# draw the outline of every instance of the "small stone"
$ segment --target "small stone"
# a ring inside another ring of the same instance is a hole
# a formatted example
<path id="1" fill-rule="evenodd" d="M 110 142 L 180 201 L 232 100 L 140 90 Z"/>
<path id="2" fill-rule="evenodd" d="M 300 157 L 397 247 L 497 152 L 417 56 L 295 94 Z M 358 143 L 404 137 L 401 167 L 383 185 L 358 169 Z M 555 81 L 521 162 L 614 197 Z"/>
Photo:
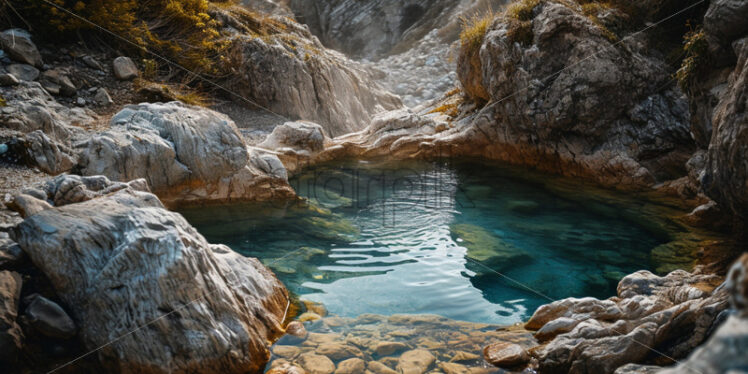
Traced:
<path id="1" fill-rule="evenodd" d="M 335 365 L 328 357 L 316 354 L 310 352 L 300 355 L 299 362 L 304 369 L 308 372 L 312 374 L 331 374 L 336 370 Z"/>
<path id="2" fill-rule="evenodd" d="M 289 323 L 285 330 L 286 334 L 293 336 L 300 339 L 306 339 L 308 333 L 304 326 L 302 322 L 296 321 L 292 321 L 294 322 Z"/>
<path id="3" fill-rule="evenodd" d="M 77 329 L 75 324 L 63 308 L 56 303 L 37 294 L 29 296 L 30 302 L 26 309 L 25 314 L 28 318 L 31 325 L 38 331 L 44 335 L 55 338 L 66 339 L 72 338 L 76 333 Z"/>
<path id="4" fill-rule="evenodd" d="M 362 359 L 358 358 L 350 358 L 339 363 L 335 374 L 363 374 L 366 369 L 366 364 Z"/>
<path id="5" fill-rule="evenodd" d="M 76 105 L 81 106 L 81 107 L 86 105 L 86 100 L 84 98 L 78 97 L 76 101 Z"/>
<path id="6" fill-rule="evenodd" d="M 338 361 L 351 358 L 358 357 L 363 357 L 362 352 L 357 348 L 349 345 L 337 343 L 326 343 L 318 346 L 316 350 L 316 354 L 324 355 L 328 357 L 334 361 Z"/>
<path id="7" fill-rule="evenodd" d="M 94 102 L 98 105 L 103 106 L 107 106 L 113 104 L 113 101 L 109 94 L 107 90 L 103 88 L 96 89 L 96 93 L 94 97 Z"/>
<path id="8" fill-rule="evenodd" d="M 397 367 L 398 371 L 403 374 L 422 374 L 428 371 L 437 359 L 428 351 L 423 349 L 416 349 L 403 353 L 400 357 Z"/>
<path id="9" fill-rule="evenodd" d="M 33 81 L 37 80 L 40 74 L 39 70 L 33 66 L 26 64 L 12 64 L 6 67 L 8 73 L 13 75 L 18 79 L 22 81 Z"/>
<path id="10" fill-rule="evenodd" d="M 371 372 L 375 374 L 397 374 L 399 373 L 384 364 L 380 362 L 376 361 L 372 361 L 367 364 L 367 369 Z"/>
<path id="11" fill-rule="evenodd" d="M 272 347 L 272 353 L 277 356 L 283 358 L 291 360 L 298 356 L 301 352 L 301 349 L 299 347 L 286 345 L 277 345 Z"/>
<path id="12" fill-rule="evenodd" d="M 299 367 L 286 362 L 285 362 L 273 367 L 265 374 L 306 374 L 306 371 Z"/>
<path id="13" fill-rule="evenodd" d="M 4 74 L 0 74 L 0 86 L 14 86 L 19 84 L 20 83 L 18 79 L 12 74 L 6 74 L 8 73 Z"/>
<path id="14" fill-rule="evenodd" d="M 50 82 L 59 86 L 59 93 L 65 96 L 74 96 L 77 91 L 77 87 L 74 85 L 65 72 L 56 69 L 46 71 L 42 74 L 42 78 Z"/>
<path id="15" fill-rule="evenodd" d="M 466 366 L 452 362 L 442 362 L 437 366 L 446 374 L 469 374 L 470 372 Z"/>
<path id="16" fill-rule="evenodd" d="M 103 66 L 99 63 L 96 59 L 89 55 L 82 57 L 82 61 L 89 67 L 93 69 L 102 70 L 104 70 Z"/>
<path id="17" fill-rule="evenodd" d="M 473 361 L 477 360 L 481 358 L 480 355 L 479 355 L 472 353 L 461 351 L 457 351 L 450 361 L 451 362 L 462 362 Z"/>
<path id="18" fill-rule="evenodd" d="M 304 300 L 303 303 L 308 312 L 312 312 L 318 315 L 323 317 L 327 315 L 327 311 L 325 307 L 320 303 Z"/>
<path id="19" fill-rule="evenodd" d="M 41 82 L 42 87 L 50 94 L 54 96 L 56 96 L 60 94 L 60 89 L 61 89 L 59 85 L 50 81 L 46 81 Z"/>
<path id="20" fill-rule="evenodd" d="M 114 73 L 116 78 L 120 80 L 130 80 L 136 78 L 138 75 L 138 70 L 135 64 L 130 58 L 121 56 L 114 59 L 113 63 L 113 67 Z"/>
<path id="21" fill-rule="evenodd" d="M 0 239 L 0 268 L 11 268 L 21 263 L 25 260 L 25 254 L 18 244 L 9 239 Z"/>
<path id="22" fill-rule="evenodd" d="M 399 342 L 379 342 L 374 346 L 373 351 L 376 355 L 381 356 L 388 356 L 393 354 L 404 350 L 408 348 L 406 344 Z"/>
<path id="23" fill-rule="evenodd" d="M 302 314 L 297 318 L 300 322 L 305 322 L 314 321 L 318 320 L 322 318 L 321 316 L 315 313 L 311 312 L 306 312 Z"/>
<path id="24" fill-rule="evenodd" d="M 499 342 L 490 345 L 484 348 L 484 357 L 486 361 L 497 367 L 513 367 L 525 364 L 530 361 L 530 357 L 526 350 L 520 346 L 516 344 L 505 342 Z"/>

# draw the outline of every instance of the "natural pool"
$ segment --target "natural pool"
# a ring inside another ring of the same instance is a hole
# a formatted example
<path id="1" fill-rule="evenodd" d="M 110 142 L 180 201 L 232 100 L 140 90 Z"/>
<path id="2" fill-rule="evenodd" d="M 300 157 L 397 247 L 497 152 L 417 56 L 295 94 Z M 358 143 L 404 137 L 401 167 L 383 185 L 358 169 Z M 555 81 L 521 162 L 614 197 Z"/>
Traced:
<path id="1" fill-rule="evenodd" d="M 650 267 L 650 251 L 668 238 L 620 207 L 586 199 L 582 190 L 573 199 L 531 179 L 519 178 L 510 170 L 480 163 L 414 162 L 391 164 L 350 161 L 318 167 L 294 178 L 291 185 L 309 202 L 301 201 L 238 205 L 183 210 L 183 214 L 210 242 L 226 244 L 244 255 L 257 257 L 267 264 L 298 298 L 322 303 L 331 314 L 351 318 L 367 313 L 384 315 L 403 314 L 434 314 L 456 320 L 505 325 L 526 320 L 538 306 L 560 298 L 575 296 L 609 297 L 615 294 L 615 286 L 623 275 Z"/>

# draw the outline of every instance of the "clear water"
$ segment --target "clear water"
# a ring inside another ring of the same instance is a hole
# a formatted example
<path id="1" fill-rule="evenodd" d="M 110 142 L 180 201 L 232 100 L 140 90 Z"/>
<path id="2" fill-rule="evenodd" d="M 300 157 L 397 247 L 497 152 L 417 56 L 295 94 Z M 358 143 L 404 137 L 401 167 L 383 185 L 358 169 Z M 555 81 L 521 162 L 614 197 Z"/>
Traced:
<path id="1" fill-rule="evenodd" d="M 553 300 L 573 296 L 609 297 L 615 294 L 615 286 L 623 275 L 637 270 L 650 268 L 650 251 L 665 240 L 630 219 L 622 218 L 615 206 L 590 208 L 584 198 L 571 199 L 560 196 L 540 184 L 517 178 L 498 167 L 468 163 L 456 165 L 417 162 L 392 165 L 357 162 L 319 167 L 295 178 L 291 183 L 308 202 L 237 205 L 186 210 L 181 213 L 212 242 L 226 244 L 242 254 L 261 258 L 299 299 L 322 303 L 332 314 L 348 317 L 369 313 L 385 315 L 402 314 L 434 314 L 457 320 L 497 324 L 510 324 L 527 319 L 538 306 Z"/>

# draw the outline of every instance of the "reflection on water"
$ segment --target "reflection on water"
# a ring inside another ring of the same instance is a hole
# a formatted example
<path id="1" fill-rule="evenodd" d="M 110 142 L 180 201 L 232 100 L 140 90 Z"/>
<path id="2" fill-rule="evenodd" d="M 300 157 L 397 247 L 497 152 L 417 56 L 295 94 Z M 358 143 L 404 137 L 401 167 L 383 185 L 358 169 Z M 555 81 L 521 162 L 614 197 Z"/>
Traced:
<path id="1" fill-rule="evenodd" d="M 290 290 L 302 299 L 322 303 L 333 314 L 343 317 L 356 317 L 363 314 L 434 314 L 457 320 L 510 325 L 527 318 L 536 307 L 553 299 L 575 296 L 612 297 L 618 280 L 625 274 L 649 267 L 650 251 L 664 241 L 639 224 L 623 218 L 616 207 L 588 206 L 584 199 L 568 199 L 551 192 L 542 185 L 515 178 L 498 168 L 477 164 L 450 165 L 421 162 L 387 165 L 358 162 L 319 167 L 295 178 L 292 183 L 300 195 L 308 199 L 306 203 L 292 202 L 189 209 L 182 213 L 212 242 L 226 244 L 242 254 L 257 257 L 273 269 Z"/>

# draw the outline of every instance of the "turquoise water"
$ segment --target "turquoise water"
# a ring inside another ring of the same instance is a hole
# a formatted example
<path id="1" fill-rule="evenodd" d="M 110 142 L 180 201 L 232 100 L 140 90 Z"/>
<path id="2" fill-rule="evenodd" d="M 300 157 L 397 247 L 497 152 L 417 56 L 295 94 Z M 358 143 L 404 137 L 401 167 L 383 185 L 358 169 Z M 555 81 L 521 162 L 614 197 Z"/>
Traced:
<path id="1" fill-rule="evenodd" d="M 242 254 L 261 258 L 299 299 L 322 303 L 333 314 L 352 318 L 365 313 L 383 314 L 435 314 L 457 320 L 507 325 L 527 319 L 538 306 L 557 299 L 573 296 L 609 297 L 615 294 L 616 284 L 623 275 L 637 270 L 650 268 L 650 250 L 665 241 L 634 220 L 623 218 L 614 206 L 592 209 L 583 197 L 572 199 L 560 196 L 540 184 L 517 178 L 501 168 L 475 163 L 452 164 L 421 162 L 386 164 L 354 162 L 319 167 L 293 179 L 292 184 L 306 202 L 283 202 L 189 209 L 182 212 L 211 242 L 226 244 Z"/>

